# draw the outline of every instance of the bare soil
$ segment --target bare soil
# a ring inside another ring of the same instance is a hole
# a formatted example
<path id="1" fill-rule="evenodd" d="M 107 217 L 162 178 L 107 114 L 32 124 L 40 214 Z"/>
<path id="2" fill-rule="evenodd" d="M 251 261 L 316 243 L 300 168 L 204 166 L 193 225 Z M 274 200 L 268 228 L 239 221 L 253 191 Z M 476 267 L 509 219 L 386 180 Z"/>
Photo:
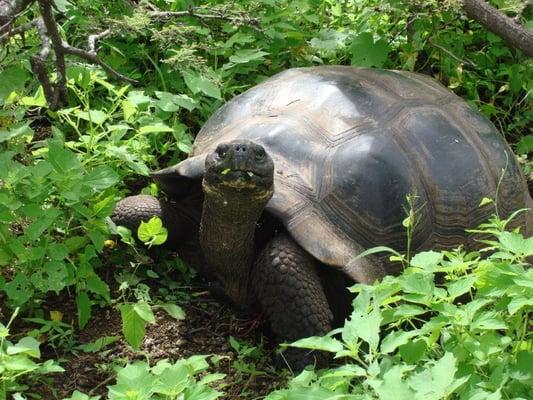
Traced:
<path id="1" fill-rule="evenodd" d="M 270 392 L 284 383 L 286 374 L 274 368 L 272 361 L 275 350 L 262 335 L 263 322 L 260 314 L 240 318 L 228 305 L 215 301 L 203 287 L 194 287 L 190 302 L 182 306 L 186 314 L 186 318 L 180 321 L 173 318 L 162 310 L 155 311 L 156 323 L 147 325 L 146 334 L 139 352 L 135 352 L 122 337 L 120 312 L 112 307 L 101 308 L 93 307 L 93 314 L 91 319 L 83 330 L 74 330 L 75 347 L 81 344 L 90 343 L 103 336 L 120 336 L 119 340 L 107 346 L 102 352 L 87 353 L 75 348 L 69 351 L 51 348 L 46 342 L 48 338 L 43 337 L 42 354 L 41 360 L 52 359 L 58 360 L 66 372 L 50 375 L 47 382 L 34 383 L 30 391 L 48 400 L 68 398 L 75 390 L 92 395 L 101 395 L 102 399 L 106 399 L 107 385 L 115 384 L 113 366 L 123 366 L 128 362 L 136 360 L 148 360 L 152 365 L 163 359 L 175 360 L 195 355 L 210 355 L 209 361 L 211 366 L 208 372 L 226 373 L 226 379 L 214 383 L 214 387 L 226 394 L 220 399 L 260 399 Z M 266 356 L 256 360 L 243 360 L 253 364 L 259 375 L 251 374 L 235 366 L 238 356 L 229 343 L 230 336 L 255 346 L 266 341 L 263 351 Z M 63 321 L 76 326 L 76 305 L 72 298 L 65 294 L 60 296 L 51 296 L 44 304 L 46 315 L 51 311 L 60 311 L 63 315 Z M 14 326 L 15 335 L 36 327 L 25 323 Z"/>

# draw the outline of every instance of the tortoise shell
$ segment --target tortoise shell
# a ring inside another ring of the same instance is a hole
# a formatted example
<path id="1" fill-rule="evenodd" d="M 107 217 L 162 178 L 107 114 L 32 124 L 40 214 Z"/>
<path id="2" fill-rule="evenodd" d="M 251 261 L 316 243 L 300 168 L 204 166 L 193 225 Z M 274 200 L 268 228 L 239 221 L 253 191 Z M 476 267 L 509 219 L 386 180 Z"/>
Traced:
<path id="1" fill-rule="evenodd" d="M 206 154 L 213 151 L 219 143 L 241 138 L 262 144 L 275 162 L 274 194 L 266 210 L 280 219 L 294 239 L 313 256 L 322 262 L 342 269 L 358 281 L 370 281 L 385 273 L 362 262 L 349 262 L 364 249 L 378 245 L 401 249 L 405 247 L 406 235 L 402 222 L 406 216 L 406 197 L 414 194 L 417 221 L 412 244 L 414 250 L 452 247 L 467 241 L 465 229 L 475 227 L 494 212 L 494 205 L 479 206 L 484 197 L 495 199 L 497 194 L 500 215 L 505 216 L 531 202 L 520 167 L 504 139 L 489 121 L 432 78 L 416 73 L 367 69 L 343 66 L 291 69 L 276 75 L 228 102 L 209 119 L 197 136 L 190 157 L 173 168 L 173 179 L 154 176 L 162 189 L 172 196 L 181 197 L 180 178 L 202 178 Z M 525 215 L 519 223 L 525 224 Z"/>

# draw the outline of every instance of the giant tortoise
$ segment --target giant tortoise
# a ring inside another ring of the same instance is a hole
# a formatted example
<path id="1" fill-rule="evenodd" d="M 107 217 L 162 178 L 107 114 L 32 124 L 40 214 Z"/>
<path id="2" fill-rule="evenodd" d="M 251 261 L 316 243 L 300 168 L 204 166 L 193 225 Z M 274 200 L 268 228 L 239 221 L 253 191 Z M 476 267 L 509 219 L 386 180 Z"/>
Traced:
<path id="1" fill-rule="evenodd" d="M 453 247 L 471 241 L 464 229 L 475 227 L 495 211 L 492 205 L 480 207 L 482 198 L 497 198 L 501 217 L 532 204 L 525 181 L 516 159 L 502 136 L 488 120 L 430 77 L 410 72 L 377 70 L 340 66 L 291 69 L 278 74 L 229 101 L 208 120 L 196 137 L 190 157 L 176 165 L 154 173 L 153 178 L 168 198 L 163 200 L 144 195 L 127 197 L 117 204 L 113 218 L 116 223 L 135 229 L 141 221 L 157 214 L 169 229 L 169 241 L 179 249 L 186 243 L 196 242 L 203 259 L 195 265 L 209 279 L 219 283 L 225 294 L 235 304 L 256 306 L 264 312 L 277 339 L 286 341 L 329 332 L 335 314 L 347 308 L 342 289 L 352 281 L 370 283 L 395 270 L 379 257 L 352 259 L 366 249 L 380 244 L 399 249 L 405 248 L 406 236 L 402 224 L 408 194 L 416 199 L 417 224 L 412 241 L 413 250 Z M 286 357 L 298 368 L 312 360 L 309 354 L 295 350 Z M 523 213 L 518 221 L 525 230 L 531 229 L 531 214 Z"/>

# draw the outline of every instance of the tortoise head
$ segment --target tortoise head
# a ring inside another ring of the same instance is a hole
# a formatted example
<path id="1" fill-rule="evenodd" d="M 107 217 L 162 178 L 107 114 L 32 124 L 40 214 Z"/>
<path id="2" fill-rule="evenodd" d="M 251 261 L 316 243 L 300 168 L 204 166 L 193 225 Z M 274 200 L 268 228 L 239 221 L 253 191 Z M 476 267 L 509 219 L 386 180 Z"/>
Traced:
<path id="1" fill-rule="evenodd" d="M 274 164 L 272 159 L 261 145 L 247 140 L 238 140 L 219 144 L 214 152 L 207 155 L 205 162 L 205 169 L 204 182 L 219 191 L 226 192 L 237 192 L 245 194 L 258 195 L 272 195 L 273 186 Z"/>

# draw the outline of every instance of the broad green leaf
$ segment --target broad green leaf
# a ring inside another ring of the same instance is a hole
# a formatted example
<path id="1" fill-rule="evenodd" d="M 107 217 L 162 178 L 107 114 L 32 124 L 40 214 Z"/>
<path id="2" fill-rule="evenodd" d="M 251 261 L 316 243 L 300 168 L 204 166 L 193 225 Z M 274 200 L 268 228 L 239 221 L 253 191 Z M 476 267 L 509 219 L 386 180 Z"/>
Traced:
<path id="1" fill-rule="evenodd" d="M 411 364 L 415 364 L 422 359 L 427 349 L 426 342 L 422 339 L 417 340 L 409 342 L 404 344 L 399 347 L 399 352 L 402 358 L 406 363 Z"/>
<path id="2" fill-rule="evenodd" d="M 229 57 L 229 61 L 236 64 L 243 64 L 248 63 L 251 61 L 256 61 L 263 60 L 265 55 L 270 54 L 259 49 L 242 49 L 236 51 L 233 55 Z"/>
<path id="3" fill-rule="evenodd" d="M 108 400 L 150 400 L 154 398 L 152 394 L 152 389 L 156 381 L 156 377 L 150 374 L 148 365 L 143 362 L 136 362 L 127 366 L 117 372 L 117 384 L 108 387 Z"/>
<path id="4" fill-rule="evenodd" d="M 32 337 L 23 337 L 16 345 L 7 347 L 7 354 L 11 355 L 18 354 L 24 354 L 36 358 L 40 358 L 41 354 L 39 348 L 40 343 Z"/>
<path id="5" fill-rule="evenodd" d="M 155 323 L 155 318 L 150 305 L 148 303 L 144 302 L 138 302 L 133 306 L 136 313 L 144 320 L 149 323 Z"/>
<path id="6" fill-rule="evenodd" d="M 402 379 L 407 368 L 400 366 L 393 366 L 391 369 L 384 373 L 382 381 L 374 380 L 376 381 L 370 380 L 370 384 L 377 393 L 380 400 L 413 400 L 414 392 L 409 387 L 406 381 Z"/>
<path id="7" fill-rule="evenodd" d="M 321 337 L 317 336 L 312 336 L 314 337 L 310 337 L 298 340 L 290 344 L 290 346 L 294 347 L 312 349 L 317 350 L 321 350 L 335 353 L 342 351 L 344 347 L 340 341 L 332 337 L 326 336 Z"/>
<path id="8" fill-rule="evenodd" d="M 385 40 L 381 39 L 375 42 L 372 33 L 366 32 L 361 33 L 355 38 L 350 47 L 350 51 L 352 55 L 351 62 L 352 65 L 367 67 L 381 67 L 385 64 L 390 50 L 389 46 Z"/>
<path id="9" fill-rule="evenodd" d="M 90 122 L 97 125 L 101 125 L 110 117 L 106 113 L 100 110 L 94 110 L 84 111 L 76 110 L 75 115 L 79 118 Z"/>
<path id="10" fill-rule="evenodd" d="M 84 344 L 77 347 L 78 348 L 85 352 L 94 353 L 101 351 L 103 349 L 110 344 L 114 343 L 119 340 L 119 336 L 105 336 L 100 338 L 99 338 L 94 341 L 93 342 Z"/>
<path id="11" fill-rule="evenodd" d="M 48 229 L 53 222 L 58 218 L 61 213 L 59 210 L 51 208 L 42 211 L 41 217 L 29 225 L 27 229 L 28 238 L 31 240 L 38 240 L 46 229 Z"/>
<path id="12" fill-rule="evenodd" d="M 145 331 L 146 321 L 142 318 L 139 315 L 135 310 L 133 305 L 129 304 L 124 304 L 119 307 L 121 313 L 122 323 L 122 331 L 126 340 L 134 349 L 138 351 L 145 335 Z"/>
<path id="13" fill-rule="evenodd" d="M 38 364 L 33 361 L 24 355 L 13 355 L 13 356 L 5 358 L 2 365 L 8 371 L 12 371 L 23 372 L 28 373 L 38 368 Z"/>
<path id="14" fill-rule="evenodd" d="M 369 344 L 372 349 L 376 349 L 379 343 L 380 337 L 380 326 L 382 319 L 381 311 L 377 308 L 373 309 L 370 313 L 366 312 L 366 309 L 359 309 L 355 306 L 350 318 L 346 323 L 342 331 L 343 341 L 350 347 L 356 340 L 360 338 Z"/>
<path id="15" fill-rule="evenodd" d="M 173 130 L 172 128 L 165 124 L 161 122 L 157 123 L 140 127 L 138 131 L 142 134 L 152 133 L 165 132 L 172 132 Z"/>
<path id="16" fill-rule="evenodd" d="M 441 262 L 443 258 L 443 254 L 439 252 L 431 251 L 422 252 L 417 254 L 411 259 L 410 264 L 414 267 L 429 271 L 433 270 L 435 266 Z"/>
<path id="17" fill-rule="evenodd" d="M 8 141 L 18 137 L 22 137 L 27 142 L 31 141 L 34 133 L 33 129 L 30 126 L 31 122 L 21 122 L 13 125 L 8 128 L 0 128 L 0 143 Z"/>
<path id="18" fill-rule="evenodd" d="M 217 99 L 221 99 L 221 94 L 220 90 L 217 85 L 207 78 L 201 75 L 195 71 L 189 70 L 183 72 L 184 79 L 187 86 L 194 95 L 200 92 L 210 97 Z"/>
<path id="19" fill-rule="evenodd" d="M 388 354 L 396 350 L 398 347 L 407 343 L 414 337 L 418 334 L 418 331 L 392 331 L 382 340 L 380 348 L 383 354 Z"/>
<path id="20" fill-rule="evenodd" d="M 78 317 L 78 324 L 80 329 L 83 329 L 89 320 L 91 316 L 91 312 L 92 304 L 88 296 L 87 292 L 83 291 L 79 291 L 76 297 L 76 301 Z"/>
<path id="21" fill-rule="evenodd" d="M 185 319 L 185 313 L 182 308 L 175 304 L 169 303 L 168 304 L 164 304 L 160 306 L 171 316 L 177 320 L 181 320 Z"/>
<path id="22" fill-rule="evenodd" d="M 0 104 L 4 104 L 4 100 L 13 92 L 17 92 L 18 95 L 21 95 L 28 80 L 29 74 L 27 70 L 20 65 L 18 66 L 11 66 L 0 71 L 0 82 L 3 82 L 0 86 Z"/>
<path id="23" fill-rule="evenodd" d="M 103 280 L 93 273 L 86 279 L 87 288 L 92 292 L 99 295 L 106 300 L 109 301 L 110 299 L 109 287 Z"/>
<path id="24" fill-rule="evenodd" d="M 67 284 L 66 280 L 68 275 L 67 269 L 63 261 L 47 261 L 40 270 L 31 275 L 31 281 L 34 286 L 44 292 L 51 291 L 60 292 Z"/>
<path id="25" fill-rule="evenodd" d="M 26 275 L 22 273 L 18 273 L 13 280 L 5 284 L 5 288 L 4 290 L 10 300 L 14 302 L 17 305 L 21 305 L 25 303 L 33 296 L 34 292 L 30 282 L 26 276 Z"/>
<path id="26" fill-rule="evenodd" d="M 426 366 L 422 371 L 409 378 L 409 386 L 415 391 L 415 400 L 440 400 L 448 397 L 459 387 L 468 380 L 468 376 L 461 379 L 456 379 L 455 374 L 457 370 L 456 365 L 456 357 L 448 351 L 444 356 L 434 363 L 431 367 Z"/>
<path id="27" fill-rule="evenodd" d="M 72 173 L 73 170 L 81 170 L 81 164 L 77 157 L 75 153 L 68 149 L 63 146 L 60 142 L 54 141 L 48 141 L 49 150 L 48 155 L 48 160 L 52 165 L 54 169 L 60 174 L 66 176 Z"/>
<path id="28" fill-rule="evenodd" d="M 162 244 L 166 241 L 168 234 L 168 230 L 164 227 L 160 218 L 156 217 L 153 217 L 147 222 L 142 221 L 138 227 L 137 234 L 140 240 L 146 244 L 151 245 L 153 244 L 158 245 Z"/>
<path id="29" fill-rule="evenodd" d="M 119 177 L 117 173 L 111 168 L 105 165 L 101 165 L 93 169 L 89 174 L 85 176 L 83 180 L 86 185 L 96 190 L 102 190 L 114 185 L 119 181 Z"/>

